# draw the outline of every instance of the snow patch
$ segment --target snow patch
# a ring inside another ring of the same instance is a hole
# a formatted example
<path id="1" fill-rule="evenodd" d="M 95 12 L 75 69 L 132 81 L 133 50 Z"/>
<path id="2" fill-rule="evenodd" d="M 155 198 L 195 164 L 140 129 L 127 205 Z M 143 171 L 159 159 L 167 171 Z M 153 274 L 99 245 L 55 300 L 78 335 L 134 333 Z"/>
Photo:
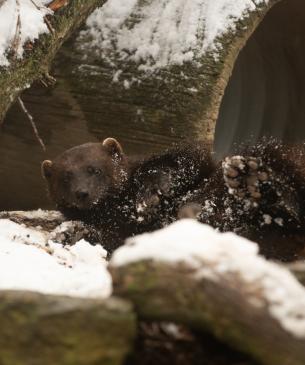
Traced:
<path id="1" fill-rule="evenodd" d="M 27 228 L 6 219 L 0 221 L 0 290 L 27 290 L 50 294 L 65 295 L 81 297 L 93 297 L 106 298 L 111 294 L 112 288 L 111 277 L 107 269 L 107 264 L 106 260 L 107 253 L 100 245 L 92 246 L 87 241 L 82 240 L 71 246 L 67 246 L 48 240 L 48 234 L 42 231 Z"/>
<path id="2" fill-rule="evenodd" d="M 14 47 L 16 46 L 16 56 L 21 59 L 23 55 L 23 46 L 28 41 L 33 41 L 38 38 L 40 34 L 49 32 L 43 18 L 46 14 L 52 14 L 51 10 L 45 7 L 51 0 L 35 0 L 34 3 L 30 0 L 22 0 L 18 2 L 15 0 L 4 0 L 4 3 L 0 7 L 0 66 L 8 66 L 9 62 L 7 56 L 8 52 Z M 18 28 L 19 19 L 20 21 L 20 27 L 18 31 Z"/>
<path id="3" fill-rule="evenodd" d="M 173 224 L 168 227 L 150 234 L 145 234 L 129 239 L 126 245 L 120 248 L 115 252 L 111 261 L 112 266 L 121 266 L 143 260 L 153 260 L 170 263 L 185 263 L 196 269 L 196 277 L 199 279 L 203 278 L 215 281 L 220 281 L 228 275 L 235 275 L 247 285 L 247 291 L 249 298 L 249 303 L 256 307 L 262 307 L 266 306 L 272 316 L 280 323 L 283 328 L 298 338 L 305 338 L 305 289 L 289 271 L 277 264 L 270 262 L 258 255 L 258 247 L 255 243 L 251 242 L 232 233 L 220 233 L 208 226 L 199 223 L 193 220 L 183 220 Z M 262 293 L 261 301 L 257 296 L 258 292 Z M 253 287 L 253 296 L 251 289 Z"/>
<path id="4" fill-rule="evenodd" d="M 257 0 L 254 4 L 254 0 L 153 0 L 145 2 L 138 0 L 108 0 L 104 6 L 94 11 L 87 21 L 87 28 L 81 32 L 79 46 L 84 49 L 94 49 L 100 57 L 109 61 L 112 65 L 118 60 L 135 62 L 141 71 L 151 71 L 173 65 L 181 65 L 186 62 L 194 61 L 210 50 L 216 54 L 220 46 L 217 42 L 219 37 L 230 30 L 234 31 L 236 22 L 244 17 L 258 5 L 267 4 L 269 0 Z"/>

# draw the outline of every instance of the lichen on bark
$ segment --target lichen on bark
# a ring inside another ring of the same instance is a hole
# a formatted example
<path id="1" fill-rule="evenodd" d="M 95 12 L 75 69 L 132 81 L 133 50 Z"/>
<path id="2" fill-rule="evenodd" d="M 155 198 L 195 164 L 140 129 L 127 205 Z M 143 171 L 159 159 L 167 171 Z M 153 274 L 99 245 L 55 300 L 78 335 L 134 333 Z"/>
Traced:
<path id="1" fill-rule="evenodd" d="M 56 364 L 67 365 L 94 365 L 98 364 L 117 365 L 121 364 L 126 356 L 132 349 L 136 328 L 136 322 L 132 307 L 128 302 L 114 298 L 103 300 L 85 299 L 38 294 L 29 292 L 0 291 L 0 300 L 1 327 L 0 336 L 0 351 L 1 365 L 33 365 L 38 364 L 52 365 Z"/>

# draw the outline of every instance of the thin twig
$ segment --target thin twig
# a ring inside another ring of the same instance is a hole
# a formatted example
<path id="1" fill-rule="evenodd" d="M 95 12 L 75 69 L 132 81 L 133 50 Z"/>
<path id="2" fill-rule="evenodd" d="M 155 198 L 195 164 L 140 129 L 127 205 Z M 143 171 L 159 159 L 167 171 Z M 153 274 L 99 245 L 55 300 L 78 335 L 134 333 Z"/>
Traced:
<path id="1" fill-rule="evenodd" d="M 47 14 L 44 18 L 44 20 L 50 32 L 50 33 L 54 35 L 55 33 L 55 32 L 54 28 L 53 28 L 51 23 L 47 17 Z"/>
<path id="2" fill-rule="evenodd" d="M 19 0 L 16 0 L 17 14 L 18 12 L 16 27 L 15 34 L 12 43 L 12 52 L 15 58 L 17 56 L 18 50 L 20 44 L 21 38 L 21 27 L 20 8 L 20 4 Z"/>
<path id="3" fill-rule="evenodd" d="M 46 151 L 46 147 L 44 143 L 40 137 L 36 126 L 32 116 L 26 108 L 21 98 L 19 96 L 18 99 L 17 99 L 23 111 L 29 120 L 33 129 L 35 135 L 44 152 Z"/>
<path id="4" fill-rule="evenodd" d="M 41 77 L 39 80 L 44 87 L 48 88 L 49 86 Z"/>
<path id="5" fill-rule="evenodd" d="M 55 34 L 55 31 L 47 17 L 46 15 L 44 18 L 44 20 L 51 34 Z M 48 9 L 47 7 L 43 6 L 42 7 L 36 4 L 34 0 L 30 0 L 31 3 L 35 6 L 38 11 L 39 9 L 39 11 L 43 9 L 43 8 Z"/>
<path id="6" fill-rule="evenodd" d="M 36 4 L 33 0 L 30 0 L 31 3 L 35 6 L 37 10 L 41 10 L 41 7 Z"/>

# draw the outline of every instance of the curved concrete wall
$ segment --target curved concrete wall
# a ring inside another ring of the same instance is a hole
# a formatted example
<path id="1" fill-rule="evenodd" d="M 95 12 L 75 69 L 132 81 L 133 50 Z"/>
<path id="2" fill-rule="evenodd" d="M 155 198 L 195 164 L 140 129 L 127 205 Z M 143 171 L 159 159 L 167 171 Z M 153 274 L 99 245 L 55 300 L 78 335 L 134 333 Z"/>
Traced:
<path id="1" fill-rule="evenodd" d="M 301 0 L 283 0 L 272 8 L 250 38 L 238 57 L 223 99 L 216 128 L 214 148 L 218 154 L 222 155 L 231 150 L 234 143 L 238 144 L 249 139 L 253 141 L 264 135 L 272 135 L 284 141 L 295 142 L 305 139 L 305 2 Z"/>

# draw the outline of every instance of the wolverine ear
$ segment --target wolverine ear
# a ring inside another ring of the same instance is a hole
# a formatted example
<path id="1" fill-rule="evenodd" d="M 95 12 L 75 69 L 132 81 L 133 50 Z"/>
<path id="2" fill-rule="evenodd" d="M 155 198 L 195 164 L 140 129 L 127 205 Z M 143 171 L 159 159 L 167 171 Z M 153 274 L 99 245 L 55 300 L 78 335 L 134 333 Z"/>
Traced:
<path id="1" fill-rule="evenodd" d="M 51 177 L 52 173 L 52 165 L 53 165 L 52 161 L 48 160 L 46 160 L 42 162 L 41 167 L 42 176 L 46 179 L 49 179 Z"/>
<path id="2" fill-rule="evenodd" d="M 113 156 L 121 157 L 123 154 L 123 149 L 121 145 L 116 139 L 112 138 L 106 138 L 102 143 L 102 144 L 110 153 Z"/>

